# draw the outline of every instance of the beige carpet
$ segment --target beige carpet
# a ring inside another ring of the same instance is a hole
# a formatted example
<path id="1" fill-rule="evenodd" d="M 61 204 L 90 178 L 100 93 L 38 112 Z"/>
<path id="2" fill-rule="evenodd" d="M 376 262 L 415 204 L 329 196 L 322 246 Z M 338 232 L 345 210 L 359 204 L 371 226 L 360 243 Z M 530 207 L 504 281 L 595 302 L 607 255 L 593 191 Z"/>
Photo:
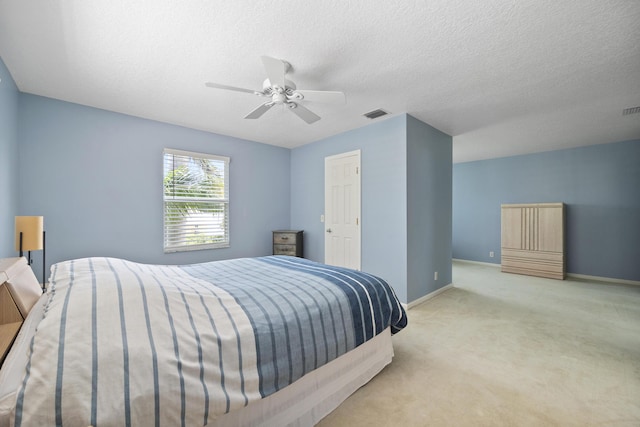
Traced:
<path id="1" fill-rule="evenodd" d="M 501 273 L 499 268 L 454 261 L 453 288 L 408 311 L 410 326 L 393 337 L 395 356 L 392 364 L 322 421 L 320 426 L 640 426 L 640 287 L 570 279 L 561 281 Z"/>

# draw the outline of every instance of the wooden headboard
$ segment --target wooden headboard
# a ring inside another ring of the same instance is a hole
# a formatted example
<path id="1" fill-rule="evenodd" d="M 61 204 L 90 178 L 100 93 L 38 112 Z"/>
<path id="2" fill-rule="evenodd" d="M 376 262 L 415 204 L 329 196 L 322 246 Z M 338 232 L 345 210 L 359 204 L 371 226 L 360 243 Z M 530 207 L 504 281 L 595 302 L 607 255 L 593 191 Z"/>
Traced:
<path id="1" fill-rule="evenodd" d="M 42 289 L 34 273 L 24 257 L 18 258 L 10 258 L 0 259 L 0 282 L 5 284 L 23 318 L 24 319 L 42 294 Z"/>
<path id="2" fill-rule="evenodd" d="M 42 295 L 42 289 L 35 275 L 24 257 L 0 259 L 0 364 L 3 362 L 24 320 L 33 306 Z"/>

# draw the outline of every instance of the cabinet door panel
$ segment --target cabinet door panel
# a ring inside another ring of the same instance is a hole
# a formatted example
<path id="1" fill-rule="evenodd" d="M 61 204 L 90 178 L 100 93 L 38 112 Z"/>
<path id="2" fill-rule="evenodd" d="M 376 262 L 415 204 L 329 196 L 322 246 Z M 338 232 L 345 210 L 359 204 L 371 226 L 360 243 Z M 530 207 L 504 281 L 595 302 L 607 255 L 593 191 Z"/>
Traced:
<path id="1" fill-rule="evenodd" d="M 556 252 L 563 252 L 563 210 L 559 207 L 551 207 L 547 208 L 540 208 L 538 213 L 539 223 L 538 234 L 539 240 L 538 249 L 541 251 Z"/>
<path id="2" fill-rule="evenodd" d="M 523 244 L 522 239 L 523 235 L 521 231 L 523 228 L 522 219 L 522 209 L 518 208 L 502 208 L 501 229 L 501 246 L 504 248 L 521 249 Z"/>

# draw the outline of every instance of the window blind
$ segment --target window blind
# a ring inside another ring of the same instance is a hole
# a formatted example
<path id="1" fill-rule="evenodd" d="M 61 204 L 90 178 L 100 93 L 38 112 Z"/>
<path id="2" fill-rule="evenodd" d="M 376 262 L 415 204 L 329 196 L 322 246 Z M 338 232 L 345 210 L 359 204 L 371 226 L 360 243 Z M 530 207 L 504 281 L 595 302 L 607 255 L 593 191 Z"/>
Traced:
<path id="1" fill-rule="evenodd" d="M 163 181 L 164 193 L 164 252 L 170 252 L 229 247 L 229 157 L 167 149 L 165 149 L 163 165 L 164 175 Z"/>

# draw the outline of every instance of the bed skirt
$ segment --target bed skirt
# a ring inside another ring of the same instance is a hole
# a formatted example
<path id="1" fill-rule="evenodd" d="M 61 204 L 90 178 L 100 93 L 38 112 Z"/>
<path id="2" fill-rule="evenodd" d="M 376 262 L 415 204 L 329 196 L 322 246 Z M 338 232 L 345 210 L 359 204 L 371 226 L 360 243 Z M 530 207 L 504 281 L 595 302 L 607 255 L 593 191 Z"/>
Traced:
<path id="1" fill-rule="evenodd" d="M 368 382 L 387 365 L 391 363 L 394 354 L 390 331 L 388 327 L 385 331 L 350 352 L 307 374 L 292 384 L 277 392 L 240 410 L 226 414 L 212 424 L 216 427 L 237 427 L 246 425 L 265 427 L 304 427 L 313 426 L 335 409 L 352 394 Z"/>

